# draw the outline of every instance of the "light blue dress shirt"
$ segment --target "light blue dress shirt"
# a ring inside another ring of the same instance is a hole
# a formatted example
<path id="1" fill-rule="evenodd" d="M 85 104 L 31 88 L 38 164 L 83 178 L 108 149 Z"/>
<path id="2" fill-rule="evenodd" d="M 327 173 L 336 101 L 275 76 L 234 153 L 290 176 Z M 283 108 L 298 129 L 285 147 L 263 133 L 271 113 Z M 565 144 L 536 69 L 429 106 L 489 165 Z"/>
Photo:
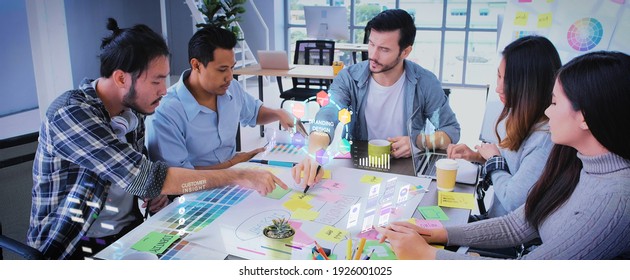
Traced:
<path id="1" fill-rule="evenodd" d="M 182 167 L 191 169 L 197 166 L 206 166 L 215 165 L 230 159 L 235 155 L 237 126 L 244 125 L 255 126 L 258 115 L 262 102 L 245 92 L 239 83 L 235 81 L 230 84 L 226 94 L 217 97 L 217 112 L 199 104 L 185 85 L 183 81 L 189 78 L 190 69 L 183 72 L 179 81 L 167 90 L 167 94 L 162 100 L 155 113 L 147 118 L 146 124 L 147 130 L 147 145 L 150 160 L 162 160 L 172 167 Z"/>

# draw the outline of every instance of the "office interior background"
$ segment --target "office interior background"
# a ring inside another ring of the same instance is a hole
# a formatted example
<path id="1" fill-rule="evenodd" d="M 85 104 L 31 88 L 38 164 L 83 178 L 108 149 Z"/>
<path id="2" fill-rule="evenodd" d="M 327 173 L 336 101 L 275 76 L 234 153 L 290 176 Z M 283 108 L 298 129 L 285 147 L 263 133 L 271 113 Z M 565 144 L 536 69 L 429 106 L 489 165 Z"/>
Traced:
<path id="1" fill-rule="evenodd" d="M 116 18 L 122 28 L 141 23 L 164 35 L 171 50 L 171 83 L 176 82 L 181 72 L 189 67 L 187 59 L 187 43 L 195 29 L 191 10 L 185 0 L 46 0 L 3 0 L 0 6 L 0 35 L 5 39 L 0 41 L 0 77 L 4 85 L 0 95 L 0 140 L 12 139 L 39 131 L 40 117 L 53 99 L 65 91 L 77 86 L 84 77 L 97 78 L 99 71 L 98 53 L 101 38 L 108 35 L 105 25 L 108 17 Z M 382 10 L 394 8 L 404 9 L 414 16 L 417 30 L 416 41 L 409 59 L 435 73 L 445 86 L 452 89 L 450 102 L 462 126 L 462 142 L 473 146 L 478 140 L 489 86 L 494 84 L 499 57 L 497 50 L 498 34 L 497 17 L 505 11 L 506 1 L 471 0 L 447 1 L 433 0 L 249 0 L 240 23 L 246 43 L 255 56 L 255 49 L 286 50 L 292 58 L 292 43 L 307 37 L 303 6 L 342 6 L 347 8 L 349 40 L 339 41 L 363 43 L 366 22 Z M 0 219 L 3 234 L 25 243 L 31 203 L 32 173 L 33 160 L 0 167 Z M 33 153 L 38 142 L 30 142 L 13 147 L 0 149 L 0 160 Z M 243 128 L 242 133 L 242 150 L 248 150 L 256 147 L 262 142 L 256 128 Z M 280 107 L 279 92 L 273 78 L 265 86 L 265 104 L 270 107 Z M 257 96 L 257 85 L 255 79 L 247 79 L 245 83 L 249 93 Z M 349 53 L 338 53 L 339 57 L 348 64 L 352 61 Z M 16 257 L 5 251 L 5 260 Z M 490 88 L 489 96 L 494 96 L 494 91 Z M 290 84 L 290 79 L 284 79 L 283 83 Z"/>

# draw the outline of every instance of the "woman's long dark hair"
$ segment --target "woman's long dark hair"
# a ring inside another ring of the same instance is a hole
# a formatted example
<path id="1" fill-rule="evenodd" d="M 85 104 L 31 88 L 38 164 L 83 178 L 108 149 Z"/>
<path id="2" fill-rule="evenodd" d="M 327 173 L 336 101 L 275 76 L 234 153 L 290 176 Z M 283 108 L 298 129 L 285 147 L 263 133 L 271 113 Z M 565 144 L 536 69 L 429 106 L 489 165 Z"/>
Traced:
<path id="1" fill-rule="evenodd" d="M 595 139 L 609 151 L 626 159 L 630 159 L 630 136 L 627 122 L 630 118 L 630 56 L 617 52 L 600 51 L 586 54 L 572 60 L 560 69 L 557 78 L 574 110 L 582 113 L 589 128 Z M 525 206 L 525 214 L 529 223 L 538 228 L 547 217 L 568 200 L 578 183 L 583 163 L 577 158 L 577 151 L 572 147 L 556 144 L 552 150 L 540 179 L 536 183 L 528 196 Z"/>
<path id="2" fill-rule="evenodd" d="M 506 46 L 502 53 L 506 65 L 504 75 L 503 86 L 505 97 L 505 105 L 495 125 L 495 131 L 500 147 L 516 151 L 540 122 L 547 120 L 544 111 L 551 102 L 555 74 L 562 64 L 556 48 L 547 38 L 539 36 L 527 36 L 518 39 Z M 506 118 L 506 137 L 502 140 L 497 129 L 500 122 Z"/>

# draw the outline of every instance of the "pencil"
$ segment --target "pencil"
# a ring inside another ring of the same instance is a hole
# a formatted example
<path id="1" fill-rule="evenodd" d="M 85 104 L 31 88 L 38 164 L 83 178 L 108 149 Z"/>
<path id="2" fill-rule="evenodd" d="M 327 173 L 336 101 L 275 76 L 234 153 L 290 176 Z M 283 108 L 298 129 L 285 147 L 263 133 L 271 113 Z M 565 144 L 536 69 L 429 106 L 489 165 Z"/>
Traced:
<path id="1" fill-rule="evenodd" d="M 352 239 L 349 238 L 347 242 L 347 250 L 346 254 L 347 252 L 346 258 L 347 260 L 351 260 L 352 258 Z"/>
<path id="2" fill-rule="evenodd" d="M 360 257 L 364 249 L 365 244 L 366 242 L 366 238 L 361 238 L 357 252 L 354 258 L 354 260 L 360 260 Z"/>
<path id="3" fill-rule="evenodd" d="M 325 260 L 329 260 L 328 256 L 326 254 L 321 246 L 315 241 L 314 242 L 314 243 L 318 252 L 323 256 Z"/>

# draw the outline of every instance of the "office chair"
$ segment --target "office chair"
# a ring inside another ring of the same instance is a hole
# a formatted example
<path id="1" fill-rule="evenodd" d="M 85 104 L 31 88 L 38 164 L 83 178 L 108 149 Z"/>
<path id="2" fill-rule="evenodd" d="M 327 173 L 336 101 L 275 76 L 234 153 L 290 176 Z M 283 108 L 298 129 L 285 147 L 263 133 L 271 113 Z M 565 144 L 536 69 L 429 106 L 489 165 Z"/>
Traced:
<path id="1" fill-rule="evenodd" d="M 367 26 L 364 30 L 364 33 L 363 44 L 367 44 L 369 43 L 369 39 L 370 31 L 372 29 L 368 29 Z M 362 51 L 361 57 L 362 61 L 365 61 L 369 59 L 367 50 L 366 52 L 365 50 L 363 53 Z"/>
<path id="2" fill-rule="evenodd" d="M 312 65 L 332 65 L 334 57 L 335 42 L 326 40 L 296 40 L 293 64 Z M 299 101 L 304 101 L 315 96 L 319 91 L 327 89 L 331 81 L 326 79 L 292 78 L 293 88 L 284 91 L 282 87 L 281 77 L 277 77 L 278 85 L 280 92 L 280 97 L 282 100 L 280 108 L 283 108 L 284 102 L 288 100 Z"/>
<path id="3" fill-rule="evenodd" d="M 2 226 L 0 223 L 0 260 L 4 259 L 3 258 L 3 254 L 2 249 L 5 249 L 19 255 L 23 258 L 29 260 L 43 260 L 44 258 L 43 254 L 38 250 L 16 240 L 6 236 L 2 235 Z"/>

